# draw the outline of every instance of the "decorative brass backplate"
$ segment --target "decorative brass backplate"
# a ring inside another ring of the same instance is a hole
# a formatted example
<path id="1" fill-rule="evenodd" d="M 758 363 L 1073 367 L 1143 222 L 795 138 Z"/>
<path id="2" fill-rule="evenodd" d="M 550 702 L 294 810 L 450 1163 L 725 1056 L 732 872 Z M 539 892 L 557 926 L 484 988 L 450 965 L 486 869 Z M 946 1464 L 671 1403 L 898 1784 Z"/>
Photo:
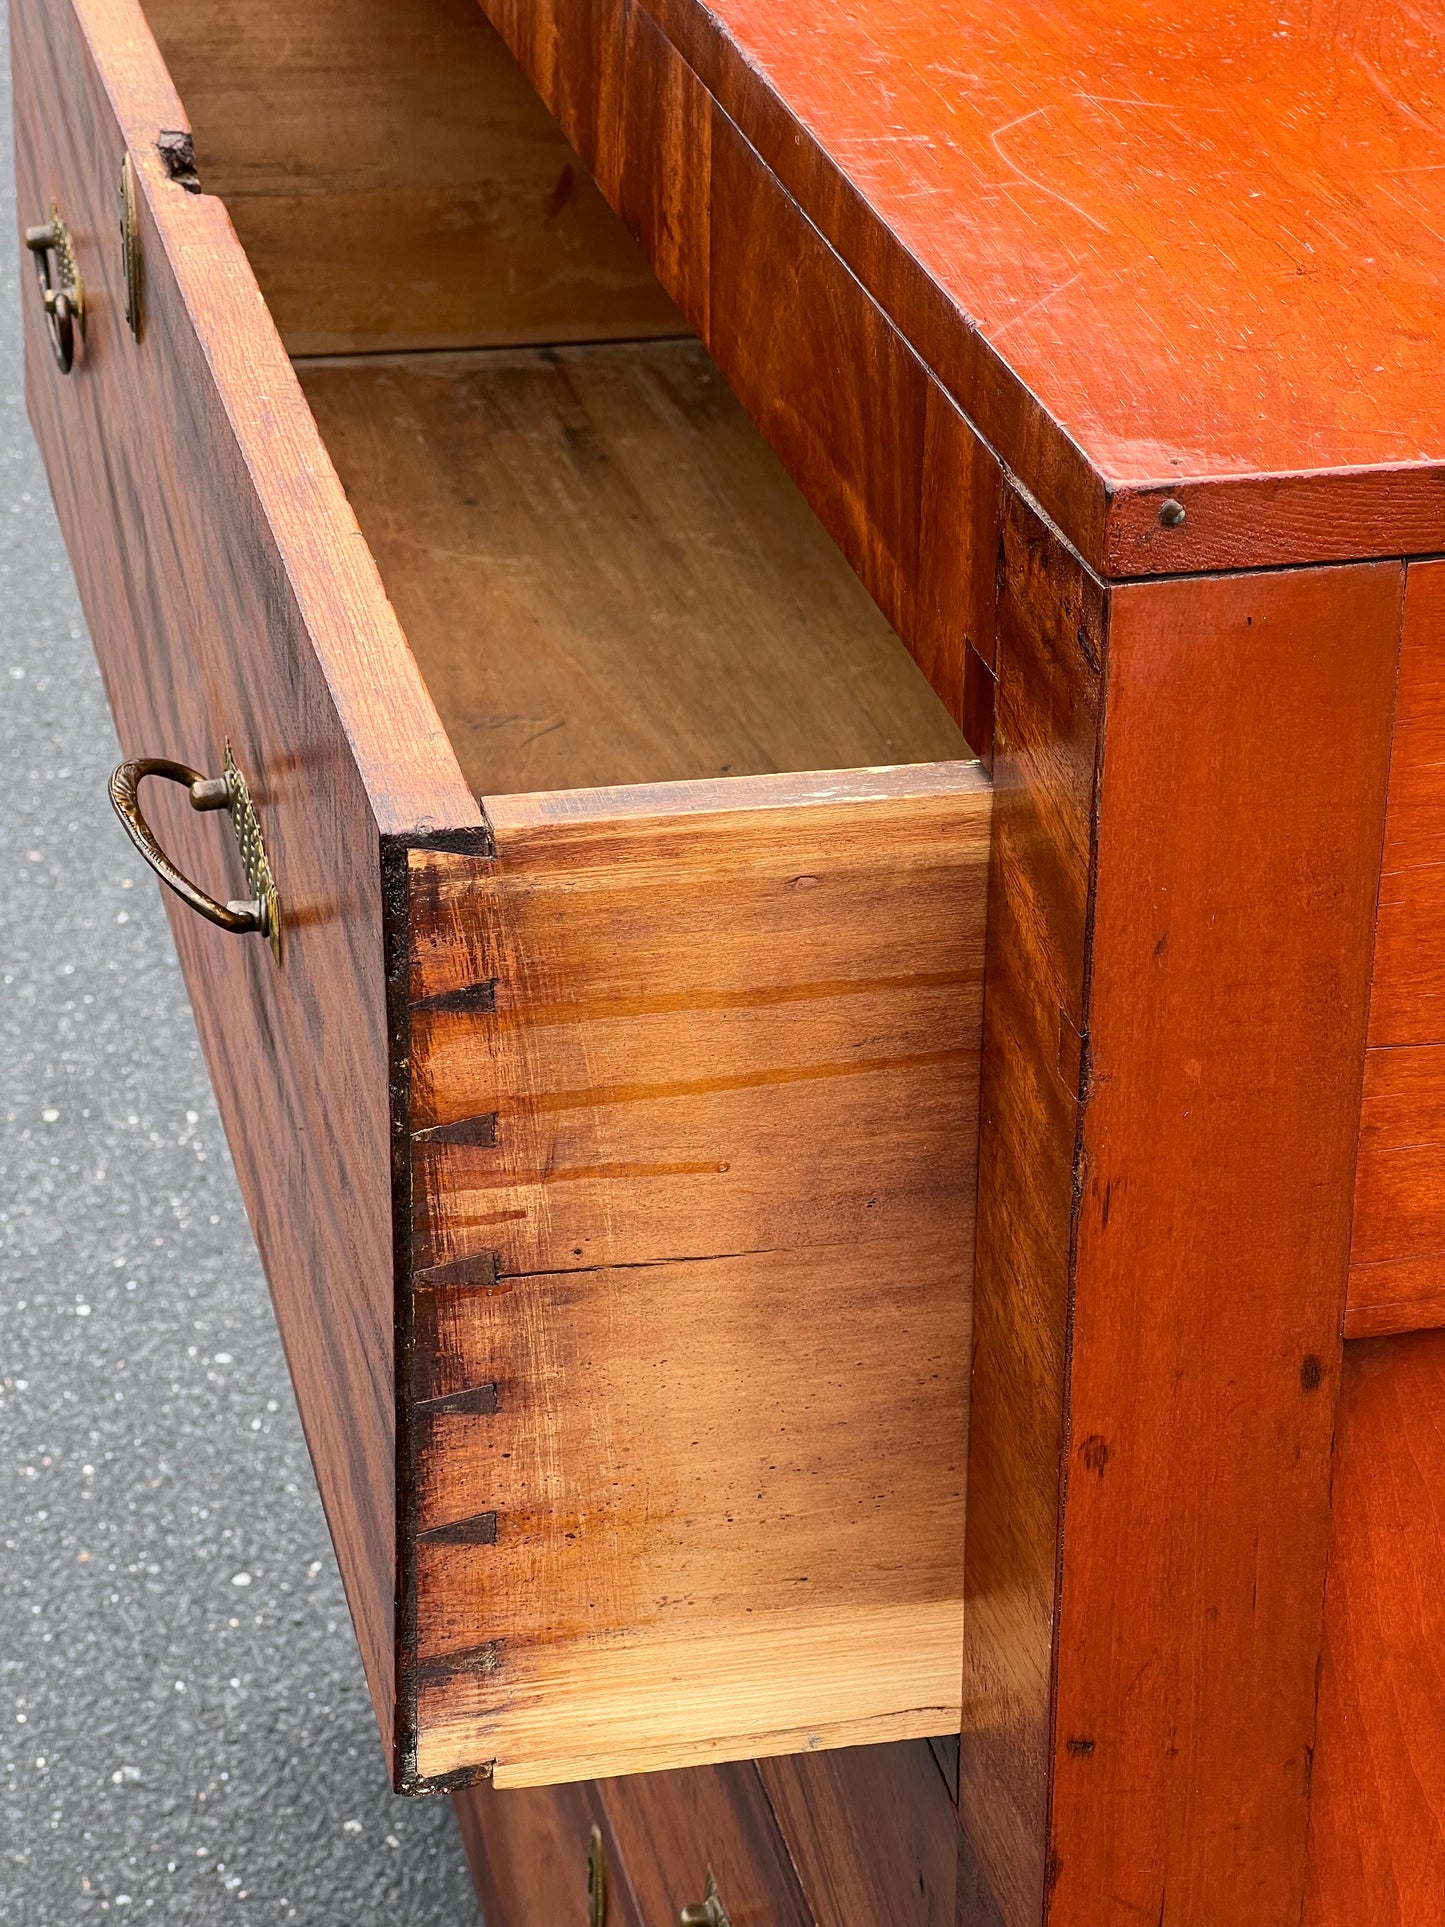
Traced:
<path id="1" fill-rule="evenodd" d="M 228 792 L 228 807 L 248 883 L 253 897 L 266 907 L 265 931 L 278 965 L 282 959 L 282 920 L 280 903 L 257 815 L 244 777 L 239 769 L 228 740 L 226 745 L 223 769 Z"/>
<path id="2" fill-rule="evenodd" d="M 70 233 L 55 200 L 51 200 L 47 222 L 26 228 L 23 239 L 35 260 L 38 284 L 53 352 L 62 373 L 69 373 L 74 364 L 76 331 L 84 336 L 86 319 L 85 296 Z M 53 277 L 50 257 L 54 257 Z"/>
<path id="3" fill-rule="evenodd" d="M 119 187 L 120 215 L 120 232 L 126 319 L 136 343 L 141 340 L 141 261 L 135 176 L 130 154 L 126 153 L 121 163 Z"/>

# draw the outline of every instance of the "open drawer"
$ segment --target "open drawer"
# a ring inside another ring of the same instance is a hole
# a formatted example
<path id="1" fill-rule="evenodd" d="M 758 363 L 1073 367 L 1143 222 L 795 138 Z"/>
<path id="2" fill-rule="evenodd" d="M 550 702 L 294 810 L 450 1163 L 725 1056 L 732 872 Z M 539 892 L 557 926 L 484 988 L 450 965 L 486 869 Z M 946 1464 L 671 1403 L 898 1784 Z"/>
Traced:
<path id="1" fill-rule="evenodd" d="M 187 804 L 186 787 L 151 782 L 139 794 L 151 830 L 180 871 L 230 895 L 270 902 L 271 941 L 216 928 L 168 896 L 185 976 L 269 1282 L 396 1783 L 518 1785 L 956 1729 L 988 791 L 958 731 L 712 370 L 469 0 L 14 0 L 21 223 L 44 228 L 34 258 L 53 291 L 26 301 L 28 395 L 126 755 L 238 772 Z"/>

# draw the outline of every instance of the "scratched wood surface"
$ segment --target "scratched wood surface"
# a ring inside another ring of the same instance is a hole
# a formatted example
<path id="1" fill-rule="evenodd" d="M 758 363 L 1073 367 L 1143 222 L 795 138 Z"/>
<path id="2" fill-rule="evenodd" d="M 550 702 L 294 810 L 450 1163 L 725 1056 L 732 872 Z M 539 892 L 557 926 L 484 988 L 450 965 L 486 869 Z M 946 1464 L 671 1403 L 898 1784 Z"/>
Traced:
<path id="1" fill-rule="evenodd" d="M 215 771 L 229 739 L 256 797 L 289 922 L 282 968 L 259 941 L 226 936 L 168 901 L 172 928 L 252 1225 L 262 1255 L 384 1739 L 393 1720 L 395 1555 L 392 1277 L 386 1031 L 378 857 L 381 835 L 405 835 L 421 821 L 466 827 L 482 820 L 443 735 L 221 204 L 169 181 L 155 150 L 159 129 L 185 126 L 183 111 L 133 0 L 19 1 L 12 13 L 20 222 L 40 221 L 53 195 L 73 228 L 86 281 L 88 325 L 74 372 L 61 377 L 45 337 L 32 273 L 24 279 L 28 401 L 125 753 L 176 757 Z M 182 866 L 224 895 L 240 893 L 242 878 L 225 819 L 176 806 L 149 784 L 145 803 Z M 125 327 L 117 234 L 118 162 L 129 147 L 139 183 L 147 322 L 139 348 Z"/>
<path id="2" fill-rule="evenodd" d="M 959 729 L 731 394 L 699 343 L 687 341 L 302 363 L 302 384 L 469 781 L 478 795 L 714 776 L 959 759 L 967 753 Z"/>
<path id="3" fill-rule="evenodd" d="M 301 354 L 638 336 L 684 332 L 684 325 L 617 218 L 471 0 L 207 0 L 145 0 L 146 14 L 190 117 L 202 186 L 225 201 L 288 349 Z"/>
<path id="4" fill-rule="evenodd" d="M 1334 1506 L 1310 1832 L 1310 1876 L 1304 1927 L 1433 1927 L 1445 1914 L 1445 1519 L 1445 1331 L 1347 1344 L 1335 1460 Z"/>
<path id="5" fill-rule="evenodd" d="M 1445 1102 L 1445 828 L 1445 563 L 1417 563 L 1408 572 L 1373 976 L 1369 1040 L 1357 1176 L 1347 1334 L 1359 1337 L 1445 1324 Z"/>
<path id="6" fill-rule="evenodd" d="M 416 1771 L 423 1779 L 490 1765 L 502 1785 L 946 1731 L 958 1723 L 968 1313 L 989 793 L 975 764 L 819 777 L 777 777 L 490 801 L 496 861 L 418 853 L 411 861 L 412 1424 Z"/>
<path id="7" fill-rule="evenodd" d="M 1444 265 L 1445 52 L 1408 10 L 1373 4 L 1323 10 L 1245 0 L 1222 19 L 1210 0 L 1184 0 L 1163 18 L 1144 0 L 1009 1 L 983 10 L 959 0 L 867 0 L 842 12 L 827 0 L 630 0 L 600 9 L 590 0 L 485 0 L 486 10 L 548 89 L 577 57 L 553 104 L 585 155 L 588 132 L 607 150 L 631 117 L 605 76 L 629 12 L 656 22 L 776 178 L 1003 459 L 1095 567 L 1112 576 L 1432 550 L 1445 546 L 1440 484 L 1442 336 L 1433 292 Z M 1171 495 L 1186 504 L 1184 524 L 1161 527 L 1158 509 Z"/>

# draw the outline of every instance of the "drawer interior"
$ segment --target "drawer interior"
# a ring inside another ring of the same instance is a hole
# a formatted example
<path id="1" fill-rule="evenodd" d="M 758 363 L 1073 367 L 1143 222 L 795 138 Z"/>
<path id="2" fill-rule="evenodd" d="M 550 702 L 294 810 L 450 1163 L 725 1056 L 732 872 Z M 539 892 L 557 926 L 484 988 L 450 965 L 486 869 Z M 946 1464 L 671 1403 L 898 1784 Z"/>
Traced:
<path id="1" fill-rule="evenodd" d="M 461 763 L 477 795 L 950 760 L 968 754 L 959 730 L 695 340 L 672 340 L 299 361 L 300 380 Z"/>
<path id="2" fill-rule="evenodd" d="M 477 795 L 954 760 L 969 754 L 961 732 L 668 300 L 470 0 L 297 9 L 273 0 L 223 0 L 215 10 L 148 0 L 147 12 L 191 117 L 200 183 L 225 199 L 463 770 Z"/>
<path id="3" fill-rule="evenodd" d="M 960 1720 L 963 1500 L 989 797 L 957 724 L 858 581 L 534 98 L 473 0 L 144 0 L 190 121 L 202 193 L 223 199 L 456 756 L 487 830 L 396 837 L 386 891 L 396 1272 L 397 1778 L 410 1789 L 487 1774 L 514 1786 L 950 1731 Z"/>

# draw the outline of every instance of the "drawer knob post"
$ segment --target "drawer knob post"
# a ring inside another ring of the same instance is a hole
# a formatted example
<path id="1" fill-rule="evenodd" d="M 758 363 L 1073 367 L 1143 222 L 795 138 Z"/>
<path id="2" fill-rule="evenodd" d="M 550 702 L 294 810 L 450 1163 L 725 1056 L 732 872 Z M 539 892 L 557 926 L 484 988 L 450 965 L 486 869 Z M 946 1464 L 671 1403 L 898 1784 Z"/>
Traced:
<path id="1" fill-rule="evenodd" d="M 703 1901 L 683 1906 L 679 1916 L 679 1927 L 731 1927 L 729 1917 L 722 1903 L 713 1873 L 710 1868 L 706 1875 Z"/>
<path id="2" fill-rule="evenodd" d="M 231 934 L 257 933 L 267 937 L 279 963 L 281 930 L 280 905 L 249 790 L 227 744 L 223 775 L 214 778 L 167 758 L 138 758 L 122 763 L 112 774 L 109 787 L 113 806 L 134 847 L 167 886 L 201 916 Z M 147 777 L 158 777 L 186 787 L 192 809 L 200 811 L 226 810 L 230 814 L 253 898 L 222 903 L 194 884 L 174 865 L 157 840 L 140 807 L 140 783 Z"/>
<path id="3" fill-rule="evenodd" d="M 607 1911 L 607 1872 L 604 1844 L 600 1826 L 594 1821 L 589 1830 L 587 1856 L 587 1915 L 588 1927 L 606 1927 Z"/>
<path id="4" fill-rule="evenodd" d="M 37 278 L 54 358 L 62 373 L 69 373 L 74 365 L 76 329 L 84 333 L 85 312 L 83 288 L 69 231 L 52 199 L 47 222 L 25 229 L 25 244 L 35 258 Z M 52 279 L 51 256 L 55 264 Z"/>

